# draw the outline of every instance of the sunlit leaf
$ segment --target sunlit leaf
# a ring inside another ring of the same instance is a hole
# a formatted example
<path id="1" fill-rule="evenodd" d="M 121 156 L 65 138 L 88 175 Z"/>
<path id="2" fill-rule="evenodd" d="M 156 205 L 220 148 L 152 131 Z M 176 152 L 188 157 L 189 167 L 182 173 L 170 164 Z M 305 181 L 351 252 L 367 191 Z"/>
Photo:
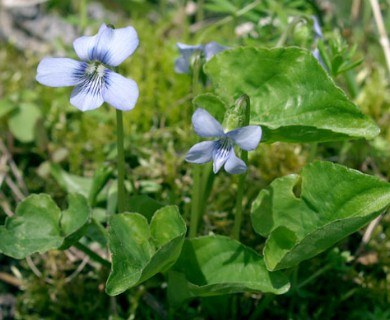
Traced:
<path id="1" fill-rule="evenodd" d="M 357 138 L 371 138 L 379 134 L 379 129 L 374 122 L 360 111 L 335 84 L 311 53 L 304 49 L 292 47 L 288 48 L 262 49 L 256 48 L 238 48 L 222 52 L 209 61 L 205 66 L 205 71 L 209 76 L 216 87 L 216 91 L 230 106 L 241 94 L 247 94 L 251 100 L 251 124 L 261 124 L 263 130 L 263 142 L 273 142 L 277 141 L 292 142 L 316 142 Z"/>
<path id="2" fill-rule="evenodd" d="M 264 258 L 269 270 L 276 270 L 291 267 L 322 252 L 350 234 L 358 230 L 379 215 L 386 208 L 390 205 L 390 184 L 375 177 L 363 174 L 358 171 L 327 162 L 316 162 L 305 166 L 300 175 L 294 174 L 274 180 L 269 187 L 261 191 L 253 204 L 251 215 L 253 227 L 260 234 L 268 238 L 264 250 Z"/>
<path id="3" fill-rule="evenodd" d="M 266 267 L 263 258 L 253 250 L 232 239 L 221 236 L 207 236 L 205 237 L 195 238 L 186 240 L 179 258 L 174 266 L 169 273 L 168 290 L 169 300 L 172 305 L 179 305 L 183 302 L 194 297 L 204 296 L 211 296 L 249 291 L 279 294 L 282 294 L 288 291 L 289 285 L 288 279 L 280 272 L 269 272 Z"/>
<path id="4" fill-rule="evenodd" d="M 176 207 L 172 206 L 166 206 L 155 213 L 149 226 L 146 218 L 138 213 L 131 213 L 117 214 L 113 216 L 110 221 L 109 238 L 109 247 L 112 254 L 112 271 L 107 281 L 106 292 L 111 296 L 117 295 L 134 286 L 148 279 L 158 273 L 163 272 L 170 268 L 175 262 L 180 253 L 186 231 L 185 223 Z"/>
<path id="5" fill-rule="evenodd" d="M 42 253 L 52 249 L 56 249 L 70 246 L 82 236 L 81 229 L 88 223 L 90 215 L 90 211 L 85 198 L 78 194 L 71 194 L 68 198 L 69 206 L 67 210 L 61 211 L 49 195 L 43 194 L 30 196 L 21 202 L 16 209 L 15 215 L 6 219 L 4 226 L 0 226 L 0 252 L 17 259 L 22 259 L 36 252 Z"/>

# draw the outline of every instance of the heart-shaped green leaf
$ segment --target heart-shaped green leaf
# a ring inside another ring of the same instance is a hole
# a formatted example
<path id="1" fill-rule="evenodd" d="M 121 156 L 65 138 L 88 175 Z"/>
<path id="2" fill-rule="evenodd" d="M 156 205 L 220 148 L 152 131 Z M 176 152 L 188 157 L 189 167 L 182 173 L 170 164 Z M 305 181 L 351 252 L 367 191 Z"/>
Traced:
<path id="1" fill-rule="evenodd" d="M 21 202 L 16 209 L 15 215 L 6 219 L 4 226 L 0 226 L 0 252 L 17 259 L 22 259 L 36 252 L 42 253 L 52 249 L 64 248 L 68 247 L 78 240 L 82 235 L 83 227 L 88 223 L 90 216 L 90 210 L 84 197 L 78 194 L 70 194 L 68 197 L 69 206 L 67 210 L 61 211 L 49 195 L 43 194 L 30 196 Z"/>
<path id="2" fill-rule="evenodd" d="M 291 175 L 274 180 L 269 187 L 261 191 L 253 204 L 251 215 L 253 227 L 260 234 L 268 237 L 264 250 L 264 257 L 268 270 L 276 270 L 291 267 L 322 252 L 350 234 L 358 230 L 381 213 L 386 208 L 390 205 L 390 184 L 375 177 L 363 174 L 361 172 L 328 162 L 315 162 L 304 167 L 300 175 Z"/>
<path id="3" fill-rule="evenodd" d="M 227 105 L 232 105 L 234 100 L 243 94 L 247 94 L 251 101 L 251 124 L 261 124 L 263 131 L 262 141 L 269 143 L 277 141 L 294 142 L 315 142 L 348 139 L 353 138 L 371 138 L 379 134 L 379 129 L 371 119 L 361 113 L 358 109 L 334 83 L 311 53 L 307 49 L 291 48 L 262 49 L 258 48 L 238 48 L 222 52 L 209 61 L 205 66 L 205 71 L 212 80 L 216 87 L 216 92 L 225 99 Z"/>
<path id="4" fill-rule="evenodd" d="M 112 296 L 117 295 L 134 286 L 148 279 L 158 273 L 163 272 L 170 268 L 175 262 L 180 253 L 183 243 L 186 231 L 186 226 L 177 208 L 173 206 L 166 206 L 156 212 L 152 218 L 149 226 L 146 218 L 138 213 L 131 213 L 117 214 L 111 217 L 110 221 L 109 238 L 109 247 L 112 254 L 112 271 L 107 281 L 106 292 Z"/>
<path id="5" fill-rule="evenodd" d="M 289 290 L 289 283 L 287 278 L 281 272 L 269 272 L 266 267 L 263 258 L 253 250 L 232 239 L 222 236 L 208 236 L 186 240 L 179 258 L 173 268 L 170 270 L 168 280 L 168 294 L 171 305 L 177 306 L 186 300 L 199 296 L 210 296 L 250 291 L 283 294 Z"/>

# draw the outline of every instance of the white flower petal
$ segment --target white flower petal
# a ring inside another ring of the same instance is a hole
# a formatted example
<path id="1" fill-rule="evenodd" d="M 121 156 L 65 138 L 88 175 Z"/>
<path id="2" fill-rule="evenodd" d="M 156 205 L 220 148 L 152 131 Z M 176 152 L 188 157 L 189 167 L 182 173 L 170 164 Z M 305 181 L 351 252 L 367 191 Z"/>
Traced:
<path id="1" fill-rule="evenodd" d="M 136 30 L 131 26 L 124 28 L 115 29 L 107 27 L 104 23 L 100 28 L 97 35 L 90 37 L 86 36 L 76 39 L 73 44 L 75 51 L 82 60 L 90 60 L 88 61 L 96 60 L 113 67 L 117 66 L 133 53 L 138 46 L 139 42 Z"/>
<path id="2" fill-rule="evenodd" d="M 83 36 L 77 39 L 73 42 L 73 46 L 77 55 L 78 55 L 81 60 L 85 61 L 89 61 L 94 60 L 94 55 L 96 54 L 94 50 L 95 47 L 96 49 L 97 42 L 102 33 L 109 28 L 104 24 L 102 24 L 99 30 L 97 35 L 93 36 Z"/>
<path id="3" fill-rule="evenodd" d="M 77 108 L 82 111 L 87 111 L 95 109 L 101 106 L 104 101 L 101 93 L 101 89 L 97 88 L 91 88 L 86 85 L 77 85 L 72 92 L 70 100 L 71 104 Z"/>
<path id="4" fill-rule="evenodd" d="M 36 79 L 39 83 L 52 87 L 72 86 L 76 85 L 81 82 L 86 66 L 86 64 L 82 62 L 67 58 L 44 58 L 39 64 L 37 68 L 37 72 Z"/>
<path id="5" fill-rule="evenodd" d="M 194 113 L 192 117 L 192 121 L 194 130 L 200 137 L 209 138 L 218 137 L 222 137 L 225 135 L 222 127 L 218 121 L 213 117 L 205 110 L 199 107 Z"/>
<path id="6" fill-rule="evenodd" d="M 242 149 L 248 151 L 256 149 L 260 141 L 262 133 L 261 127 L 259 126 L 248 126 L 240 128 L 231 131 L 226 134 L 229 137 Z"/>
<path id="7" fill-rule="evenodd" d="M 213 151 L 215 147 L 216 143 L 216 141 L 204 141 L 194 145 L 189 151 L 186 156 L 185 160 L 191 163 L 202 164 L 211 161 L 213 156 Z"/>
<path id="8" fill-rule="evenodd" d="M 110 70 L 106 70 L 105 81 L 105 85 L 102 92 L 103 99 L 117 109 L 121 110 L 126 111 L 132 110 L 135 106 L 139 95 L 139 92 L 137 84 L 134 80 L 126 78 Z"/>
<path id="9" fill-rule="evenodd" d="M 139 42 L 138 36 L 136 31 L 133 27 L 129 26 L 129 27 L 117 29 L 107 28 L 100 34 L 97 43 L 95 50 L 95 54 L 93 58 L 113 67 L 117 66 L 120 64 L 133 53 L 138 46 Z"/>
<path id="10" fill-rule="evenodd" d="M 233 147 L 230 152 L 229 156 L 226 162 L 225 163 L 224 169 L 229 173 L 232 174 L 239 174 L 244 173 L 247 169 L 247 167 L 244 161 L 240 159 L 236 156 Z"/>

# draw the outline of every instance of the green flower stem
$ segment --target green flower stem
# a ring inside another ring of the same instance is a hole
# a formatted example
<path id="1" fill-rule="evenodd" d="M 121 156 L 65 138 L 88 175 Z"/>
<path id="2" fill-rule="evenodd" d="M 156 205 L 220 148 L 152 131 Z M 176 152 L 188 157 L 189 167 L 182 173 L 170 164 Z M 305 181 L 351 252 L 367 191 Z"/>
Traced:
<path id="1" fill-rule="evenodd" d="M 191 215 L 190 222 L 189 235 L 191 238 L 196 236 L 197 234 L 198 226 L 201 214 L 200 207 L 201 209 L 201 179 L 200 177 L 202 168 L 199 166 L 194 166 L 192 171 L 193 175 L 192 201 L 191 202 Z"/>
<path id="2" fill-rule="evenodd" d="M 275 47 L 280 48 L 278 47 L 283 47 L 285 44 L 289 35 L 291 35 L 298 23 L 303 22 L 301 21 L 305 22 L 305 19 L 301 17 L 295 17 L 292 21 L 287 27 L 286 29 L 279 40 L 278 41 Z"/>
<path id="3" fill-rule="evenodd" d="M 119 110 L 116 110 L 117 130 L 117 160 L 118 182 L 117 190 L 118 196 L 118 213 L 124 212 L 126 208 L 126 204 L 125 199 L 126 197 L 124 181 L 125 173 L 125 168 L 124 145 L 124 141 L 123 118 L 123 112 Z"/>
<path id="4" fill-rule="evenodd" d="M 234 239 L 239 240 L 240 236 L 240 232 L 242 221 L 242 211 L 243 211 L 242 207 L 243 197 L 245 185 L 247 174 L 247 172 L 243 173 L 245 174 L 240 175 L 239 180 L 237 193 L 235 211 L 235 217 L 233 229 L 233 233 L 232 235 Z M 248 161 L 248 152 L 244 150 L 241 154 L 242 161 L 243 160 L 246 164 Z"/>
<path id="5" fill-rule="evenodd" d="M 191 215 L 190 220 L 189 235 L 191 238 L 196 236 L 198 228 L 199 221 L 201 217 L 202 201 L 202 196 L 201 175 L 202 171 L 200 166 L 194 166 L 192 171 L 193 179 L 193 183 L 191 201 Z M 201 56 L 199 52 L 194 55 L 193 70 L 192 93 L 194 97 L 199 93 L 200 89 L 200 85 L 199 81 L 201 68 Z"/>
<path id="6" fill-rule="evenodd" d="M 276 296 L 273 294 L 265 294 L 258 305 L 255 310 L 250 317 L 249 320 L 252 320 L 261 319 L 261 317 L 264 312 L 268 307 L 273 300 L 274 300 Z"/>
<path id="7" fill-rule="evenodd" d="M 307 278 L 303 281 L 296 285 L 296 290 L 300 289 L 317 278 L 321 275 L 329 270 L 334 266 L 332 265 L 334 264 L 330 263 L 326 265 Z"/>
<path id="8" fill-rule="evenodd" d="M 94 261 L 98 262 L 99 263 L 103 266 L 110 269 L 111 267 L 111 263 L 107 260 L 103 258 L 93 251 L 90 248 L 79 242 L 73 245 L 78 249 L 83 252 Z"/>
<path id="9" fill-rule="evenodd" d="M 245 189 L 245 184 L 247 175 L 247 171 L 241 175 L 240 174 L 239 180 L 236 201 L 234 227 L 233 225 L 232 237 L 237 240 L 241 239 L 240 238 L 240 233 L 242 222 L 242 215 L 243 207 L 242 209 L 244 191 Z M 248 126 L 250 122 L 250 100 L 248 96 L 244 94 L 236 102 L 236 109 L 239 114 L 243 112 L 242 123 L 239 123 L 239 127 Z M 242 149 L 241 154 L 241 158 L 245 163 L 248 167 L 248 152 Z"/>
<path id="10" fill-rule="evenodd" d="M 87 6 L 87 4 L 88 0 L 81 0 L 79 4 L 79 25 L 81 33 L 84 33 L 86 27 L 88 23 Z"/>
<path id="11" fill-rule="evenodd" d="M 198 0 L 197 2 L 197 6 L 196 21 L 199 22 L 203 20 L 204 18 L 204 0 Z"/>
<path id="12" fill-rule="evenodd" d="M 244 15 L 252 10 L 261 4 L 261 0 L 256 0 L 237 11 L 236 11 L 234 15 L 230 15 L 216 22 L 214 22 L 210 25 L 208 25 L 208 27 L 198 38 L 198 42 L 202 43 L 204 38 L 206 38 L 206 35 L 218 28 L 228 23 L 236 21 L 238 18 Z"/>

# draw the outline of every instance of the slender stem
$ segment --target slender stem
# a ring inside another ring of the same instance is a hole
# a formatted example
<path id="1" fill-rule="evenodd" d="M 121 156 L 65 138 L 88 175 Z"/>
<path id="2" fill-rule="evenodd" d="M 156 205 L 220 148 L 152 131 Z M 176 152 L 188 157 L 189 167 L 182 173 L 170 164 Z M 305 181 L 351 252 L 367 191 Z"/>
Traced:
<path id="1" fill-rule="evenodd" d="M 252 320 L 261 319 L 261 316 L 265 310 L 269 305 L 275 298 L 275 295 L 273 294 L 265 294 L 258 305 L 255 310 L 250 317 L 249 320 Z"/>
<path id="2" fill-rule="evenodd" d="M 245 185 L 247 175 L 247 171 L 239 177 L 239 181 L 236 200 L 235 213 L 235 217 L 232 235 L 234 239 L 239 240 L 240 236 L 240 232 L 242 223 L 242 214 L 243 208 L 242 208 Z M 235 102 L 240 111 L 244 113 L 242 123 L 240 123 L 240 126 L 245 126 L 249 125 L 250 119 L 250 100 L 247 95 L 243 95 Z M 247 166 L 248 164 L 248 151 L 242 150 L 241 154 L 241 158 Z"/>
<path id="3" fill-rule="evenodd" d="M 197 6 L 196 21 L 198 22 L 203 20 L 204 18 L 204 0 L 198 0 L 197 2 Z"/>
<path id="4" fill-rule="evenodd" d="M 93 260 L 99 263 L 103 266 L 109 268 L 111 268 L 111 263 L 107 260 L 103 258 L 93 251 L 90 248 L 79 242 L 78 242 L 74 244 L 75 247 L 86 254 L 87 255 Z"/>
<path id="5" fill-rule="evenodd" d="M 232 15 L 226 17 L 212 24 L 201 34 L 199 38 L 199 42 L 202 42 L 206 35 L 217 28 L 233 21 L 239 17 L 242 16 L 248 12 L 252 10 L 261 3 L 261 0 L 255 0 L 255 1 L 249 4 L 236 12 L 234 16 Z"/>
<path id="6" fill-rule="evenodd" d="M 300 283 L 296 285 L 296 289 L 300 289 L 318 277 L 322 274 L 331 269 L 333 266 L 332 264 L 328 264 L 326 265 L 320 269 Z"/>
<path id="7" fill-rule="evenodd" d="M 189 237 L 195 237 L 197 234 L 198 226 L 201 214 L 202 202 L 202 194 L 201 178 L 202 168 L 198 166 L 194 166 L 192 171 L 193 177 L 193 184 L 191 202 L 191 213 L 189 233 Z M 200 73 L 201 63 L 201 59 L 200 52 L 197 52 L 194 57 L 193 71 L 192 92 L 193 96 L 195 96 L 199 93 L 200 89 L 199 79 Z"/>
<path id="8" fill-rule="evenodd" d="M 233 233 L 232 235 L 234 239 L 239 240 L 242 221 L 242 213 L 243 209 L 242 206 L 244 191 L 247 174 L 247 172 L 243 173 L 245 174 L 240 175 L 237 193 L 235 211 L 235 217 L 233 229 Z M 246 164 L 248 161 L 248 152 L 244 150 L 241 154 L 242 161 L 243 160 Z"/>
<path id="9" fill-rule="evenodd" d="M 278 41 L 276 45 L 276 47 L 283 47 L 285 44 L 289 35 L 290 35 L 298 23 L 303 21 L 305 20 L 301 17 L 295 17 L 292 22 L 288 25 L 286 29 L 283 33 L 281 37 Z"/>
<path id="10" fill-rule="evenodd" d="M 87 8 L 87 4 L 88 0 L 81 0 L 79 4 L 79 17 L 80 17 L 79 21 L 79 25 L 81 33 L 84 33 L 86 27 L 88 22 Z"/>
<path id="11" fill-rule="evenodd" d="M 118 195 L 118 212 L 120 213 L 124 212 L 126 207 L 125 204 L 125 197 L 126 197 L 124 181 L 125 171 L 124 143 L 123 117 L 122 111 L 116 109 L 117 129 L 117 156 L 118 178 L 118 191 L 117 189 Z"/>
<path id="12" fill-rule="evenodd" d="M 193 168 L 193 185 L 192 192 L 191 211 L 190 226 L 189 231 L 189 235 L 191 238 L 196 236 L 197 234 L 198 226 L 200 218 L 200 210 L 201 184 L 200 186 L 201 179 L 200 174 L 201 176 L 201 167 L 197 166 L 196 166 L 194 167 Z"/>

